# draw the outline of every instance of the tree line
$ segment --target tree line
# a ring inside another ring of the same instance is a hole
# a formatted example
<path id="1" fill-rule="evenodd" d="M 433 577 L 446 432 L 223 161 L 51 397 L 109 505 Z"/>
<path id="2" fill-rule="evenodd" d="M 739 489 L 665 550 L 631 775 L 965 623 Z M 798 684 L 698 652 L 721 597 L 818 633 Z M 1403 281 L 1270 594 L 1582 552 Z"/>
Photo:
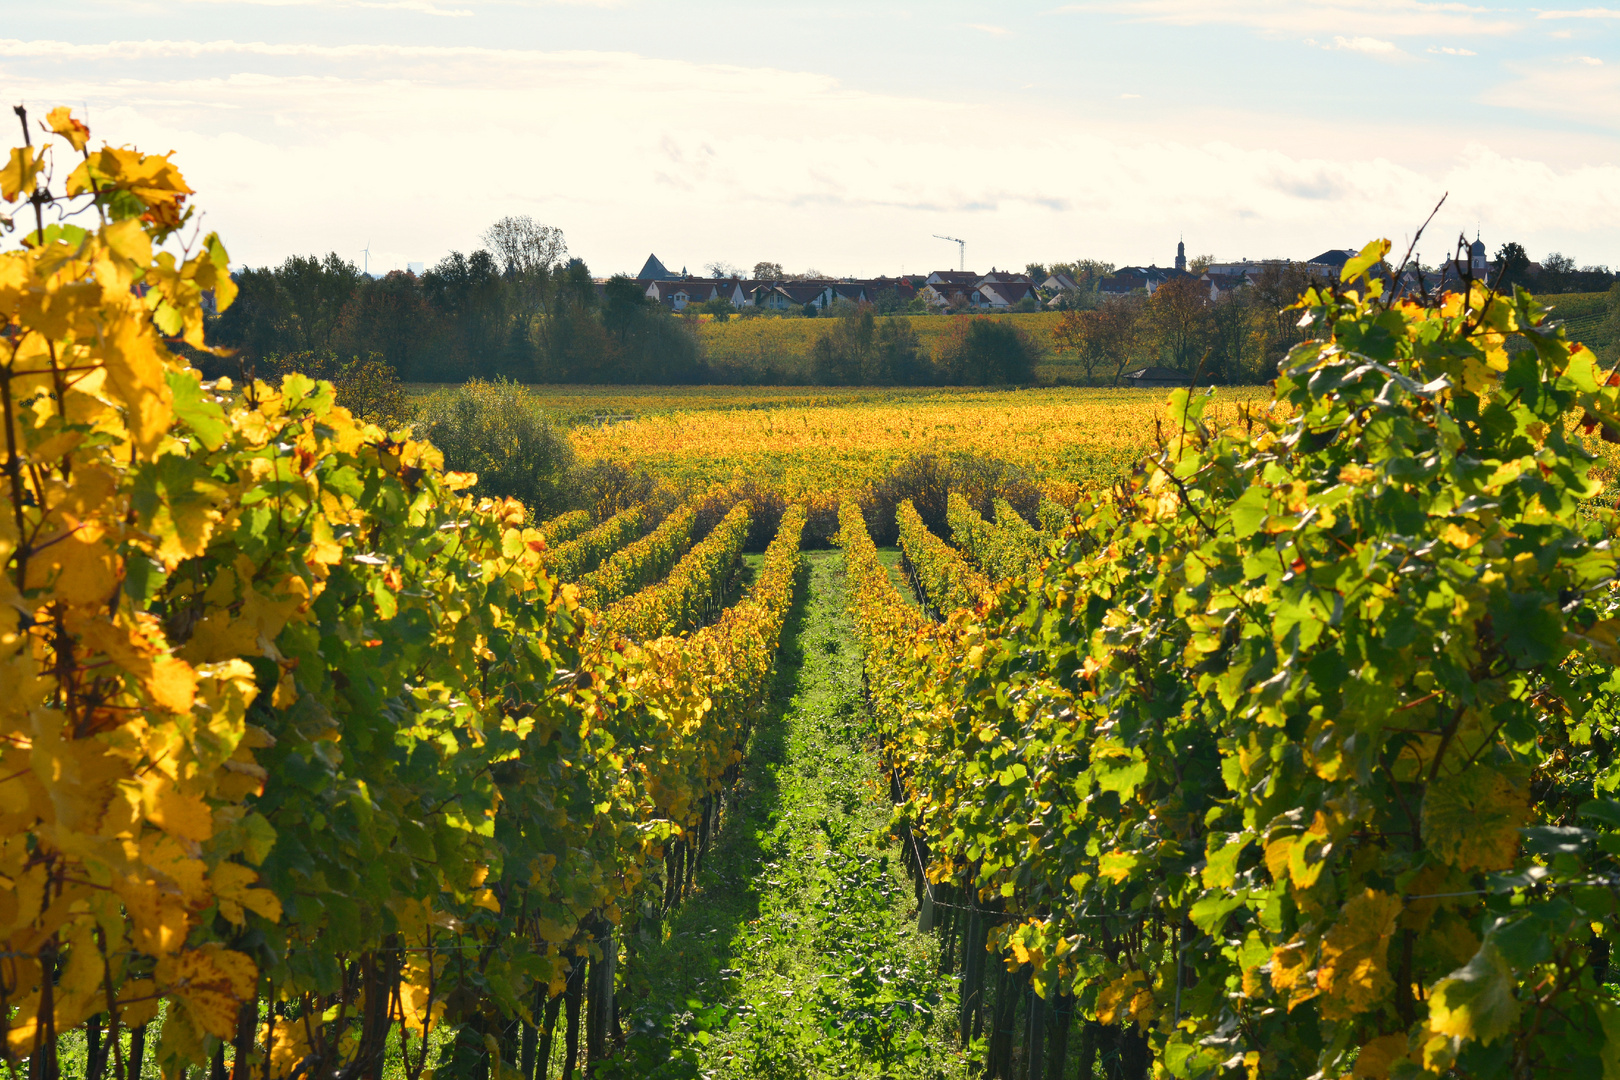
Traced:
<path id="1" fill-rule="evenodd" d="M 1287 310 L 1311 280 L 1300 264 L 1267 264 L 1250 284 L 1211 297 L 1211 284 L 1191 276 L 1172 278 L 1150 294 L 1141 292 L 1110 298 L 1093 306 L 1079 305 L 1066 309 L 1052 336 L 1054 351 L 1078 367 L 1083 384 L 1118 385 L 1125 373 L 1147 364 L 1167 366 L 1188 373 L 1198 370 L 1202 381 L 1224 383 L 1264 383 L 1275 376 L 1277 363 L 1301 337 L 1297 315 Z"/>
<path id="2" fill-rule="evenodd" d="M 1035 280 L 1063 272 L 1077 284 L 1056 299 L 1063 320 L 1045 341 L 1007 323 L 963 318 L 937 352 L 924 347 L 908 320 L 881 316 L 912 313 L 922 302 L 905 303 L 895 294 L 861 307 L 840 303 L 807 355 L 756 369 L 706 357 L 693 323 L 646 297 L 643 286 L 623 274 L 597 284 L 583 260 L 570 257 L 561 231 L 522 217 L 506 217 L 483 232 L 484 246 L 468 254 L 455 251 L 421 274 L 396 271 L 374 279 L 338 255 L 290 257 L 279 266 L 244 269 L 233 274 L 240 296 L 211 326 L 210 340 L 236 350 L 234 358 L 194 357 L 210 375 L 237 375 L 240 368 L 317 370 L 332 377 L 349 366 L 371 365 L 407 382 L 460 383 L 474 378 L 536 383 L 678 384 L 807 381 L 832 385 L 1016 385 L 1032 383 L 1048 353 L 1076 369 L 1073 382 L 1113 386 L 1142 365 L 1163 365 L 1217 383 L 1266 383 L 1301 332 L 1288 308 L 1312 280 L 1298 263 L 1266 263 L 1247 285 L 1216 294 L 1195 276 L 1176 277 L 1153 291 L 1106 297 L 1099 288 L 1113 264 L 1087 259 L 1025 268 Z M 1519 244 L 1510 242 L 1497 251 L 1495 279 L 1544 293 L 1605 291 L 1616 279 L 1605 266 L 1578 267 L 1558 252 L 1534 264 Z M 714 301 L 694 308 L 722 320 L 735 313 L 728 301 Z M 778 263 L 756 264 L 755 277 L 791 279 Z"/>
<path id="3" fill-rule="evenodd" d="M 378 359 L 405 381 L 446 382 L 502 377 L 522 382 L 687 383 L 708 381 L 694 336 L 628 277 L 613 277 L 599 290 L 583 260 L 569 257 L 561 231 L 524 217 L 507 217 L 482 234 L 486 246 L 467 254 L 453 252 L 420 275 L 395 270 L 375 280 L 336 254 L 289 258 L 278 267 L 249 268 L 235 273 L 239 299 L 212 323 L 210 340 L 236 350 L 236 358 L 212 363 L 225 375 L 241 363 L 272 367 Z"/>

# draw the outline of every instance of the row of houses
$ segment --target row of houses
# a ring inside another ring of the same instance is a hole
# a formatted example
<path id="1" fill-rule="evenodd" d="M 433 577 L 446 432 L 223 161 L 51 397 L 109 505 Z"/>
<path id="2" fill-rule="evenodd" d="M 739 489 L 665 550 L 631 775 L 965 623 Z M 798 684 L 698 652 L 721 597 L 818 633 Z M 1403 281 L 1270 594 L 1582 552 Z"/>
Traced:
<path id="1" fill-rule="evenodd" d="M 738 308 L 753 307 L 781 311 L 811 308 L 822 311 L 842 301 L 851 304 L 873 303 L 890 293 L 903 305 L 919 297 L 934 308 L 969 307 L 984 310 L 1011 310 L 1030 298 L 1037 305 L 1045 302 L 1047 295 L 1076 286 L 1068 278 L 1058 274 L 1036 284 L 1026 274 L 993 270 L 988 274 L 958 271 L 936 271 L 926 276 L 919 275 L 862 279 L 772 281 L 731 278 L 704 278 L 668 272 L 654 254 L 636 277 L 650 299 L 676 311 L 721 298 Z"/>
<path id="2" fill-rule="evenodd" d="M 1184 244 L 1179 243 L 1174 267 L 1160 268 L 1156 266 L 1121 268 L 1099 282 L 1098 290 L 1105 297 L 1117 297 L 1141 291 L 1151 295 L 1162 285 L 1177 278 L 1194 276 L 1207 288 L 1211 302 L 1236 288 L 1252 284 L 1270 269 L 1293 267 L 1314 278 L 1338 282 L 1345 264 L 1360 253 L 1354 248 L 1330 249 L 1306 260 L 1271 259 L 1213 262 L 1198 272 L 1188 270 Z M 1477 279 L 1489 279 L 1499 268 L 1487 258 L 1486 245 L 1478 237 L 1468 247 L 1465 262 L 1462 256 L 1438 267 L 1438 280 L 1426 284 L 1445 286 L 1467 276 Z M 1391 283 L 1398 293 L 1421 287 L 1415 272 L 1408 271 L 1400 282 Z"/>
<path id="3" fill-rule="evenodd" d="M 1078 290 L 1077 283 L 1064 274 L 1052 274 L 1037 282 L 1024 273 L 995 271 L 987 273 L 941 270 L 926 275 L 864 279 L 772 281 L 732 278 L 703 278 L 671 273 L 651 254 L 637 279 L 651 299 L 676 311 L 716 299 L 726 299 L 736 308 L 752 307 L 778 311 L 809 309 L 825 310 L 840 302 L 859 305 L 892 293 L 903 305 L 919 297 L 932 308 L 1004 311 L 1061 306 L 1064 295 Z M 1189 270 L 1184 243 L 1179 243 L 1173 266 L 1123 266 L 1099 281 L 1096 288 L 1104 299 L 1139 293 L 1151 295 L 1169 281 L 1195 277 L 1213 302 L 1235 289 L 1250 285 L 1271 268 L 1294 266 L 1313 277 L 1336 281 L 1346 262 L 1359 254 L 1355 249 L 1330 249 L 1303 261 L 1281 259 L 1214 262 L 1201 270 Z M 1477 239 L 1469 249 L 1469 266 L 1448 264 L 1443 272 L 1458 277 L 1465 271 L 1482 278 L 1495 269 L 1486 259 L 1484 243 Z"/>

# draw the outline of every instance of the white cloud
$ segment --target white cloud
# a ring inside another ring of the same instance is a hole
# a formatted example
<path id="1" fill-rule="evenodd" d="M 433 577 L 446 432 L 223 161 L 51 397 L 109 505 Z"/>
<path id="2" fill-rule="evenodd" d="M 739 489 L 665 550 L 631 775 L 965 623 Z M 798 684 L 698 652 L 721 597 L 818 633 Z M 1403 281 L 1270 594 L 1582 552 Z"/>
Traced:
<path id="1" fill-rule="evenodd" d="M 1620 120 L 1620 70 L 1602 65 L 1565 60 L 1534 65 L 1521 64 L 1512 66 L 1517 78 L 1486 90 L 1481 98 L 1486 104 L 1541 113 L 1552 113 L 1614 130 Z"/>
<path id="2" fill-rule="evenodd" d="M 1477 56 L 1476 52 L 1472 50 L 1447 46 L 1442 46 L 1436 47 L 1432 46 L 1427 49 L 1427 53 L 1457 56 Z"/>
<path id="3" fill-rule="evenodd" d="M 1119 98 L 1123 100 L 1140 99 L 1142 95 L 1135 93 L 1120 93 Z"/>
<path id="4" fill-rule="evenodd" d="M 1009 36 L 1012 32 L 1007 28 L 996 25 L 980 23 L 963 24 L 965 28 L 1000 37 Z"/>
<path id="5" fill-rule="evenodd" d="M 1303 4 L 1297 0 L 1087 0 L 1058 10 L 1076 13 L 1113 13 L 1139 20 L 1190 26 L 1216 24 L 1237 25 L 1279 36 L 1418 36 L 1505 35 L 1518 28 L 1518 20 L 1502 16 L 1497 9 L 1456 2 L 1426 2 L 1422 0 L 1330 0 Z"/>
<path id="6" fill-rule="evenodd" d="M 1536 17 L 1540 20 L 1587 19 L 1611 19 L 1620 18 L 1620 10 L 1604 8 L 1586 8 L 1574 10 L 1552 10 L 1539 12 Z"/>
<path id="7" fill-rule="evenodd" d="M 1379 124 L 1365 139 L 1335 121 L 1336 139 L 1295 124 L 1282 140 L 1273 114 L 1187 114 L 1165 121 L 1142 105 L 1106 102 L 1071 111 L 858 91 L 822 74 L 652 59 L 620 53 L 507 50 L 461 46 L 289 45 L 227 41 L 111 42 L 91 45 L 0 40 L 5 81 L 31 106 L 87 101 L 97 137 L 176 153 L 201 206 L 238 261 L 257 264 L 333 249 L 352 257 L 370 240 L 373 270 L 468 249 L 489 220 L 524 212 L 561 227 L 595 271 L 635 270 L 650 249 L 674 265 L 698 266 L 717 257 L 746 266 L 762 258 L 838 272 L 875 273 L 940 264 L 933 232 L 965 237 L 986 266 L 1089 254 L 1124 262 L 1168 260 L 1179 227 L 1202 249 L 1256 257 L 1346 244 L 1409 229 L 1448 188 L 1458 221 L 1510 222 L 1521 243 L 1583 252 L 1561 232 L 1577 221 L 1588 245 L 1620 235 L 1620 169 L 1571 162 L 1566 148 L 1557 162 L 1507 157 L 1486 141 L 1452 152 L 1449 121 L 1430 130 Z M 1581 90 L 1613 103 L 1615 70 L 1565 64 L 1524 78 L 1582 78 Z M 836 118 L 835 124 L 783 125 L 788 114 Z"/>
<path id="8" fill-rule="evenodd" d="M 188 2 L 224 6 L 317 7 L 327 8 L 344 7 L 412 12 L 436 16 L 457 17 L 470 17 L 474 12 L 465 8 L 453 9 L 443 8 L 427 0 L 188 0 Z"/>
<path id="9" fill-rule="evenodd" d="M 1334 48 L 1361 53 L 1385 59 L 1392 59 L 1406 56 L 1405 52 L 1392 42 L 1365 36 L 1349 38 L 1336 35 Z"/>
<path id="10" fill-rule="evenodd" d="M 1604 66 L 1604 61 L 1598 58 L 1587 56 L 1578 57 L 1579 62 L 1587 66 L 1598 67 Z"/>

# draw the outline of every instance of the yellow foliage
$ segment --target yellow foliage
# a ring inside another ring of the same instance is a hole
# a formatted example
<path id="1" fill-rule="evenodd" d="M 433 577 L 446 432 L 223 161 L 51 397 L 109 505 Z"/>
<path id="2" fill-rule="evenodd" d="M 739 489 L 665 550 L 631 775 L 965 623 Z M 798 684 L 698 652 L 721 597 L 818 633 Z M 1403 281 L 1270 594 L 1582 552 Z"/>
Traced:
<path id="1" fill-rule="evenodd" d="M 1323 994 L 1321 1006 L 1324 1017 L 1342 1018 L 1371 1009 L 1394 988 L 1387 967 L 1387 949 L 1402 908 L 1400 898 L 1369 889 L 1345 903 L 1338 920 L 1322 941 L 1317 983 Z"/>

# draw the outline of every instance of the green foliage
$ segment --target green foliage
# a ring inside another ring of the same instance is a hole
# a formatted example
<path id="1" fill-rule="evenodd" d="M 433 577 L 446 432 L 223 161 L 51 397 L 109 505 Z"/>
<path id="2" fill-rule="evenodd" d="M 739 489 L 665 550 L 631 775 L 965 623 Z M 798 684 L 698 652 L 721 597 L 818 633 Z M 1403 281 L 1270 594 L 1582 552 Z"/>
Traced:
<path id="1" fill-rule="evenodd" d="M 376 354 L 343 362 L 332 350 L 296 352 L 269 358 L 268 367 L 282 377 L 295 373 L 331 382 L 335 389 L 337 405 L 348 409 L 358 419 L 393 430 L 404 425 L 412 415 L 402 384 L 393 370 Z"/>
<path id="2" fill-rule="evenodd" d="M 1071 520 L 1071 511 L 1050 499 L 1042 497 L 1038 507 L 1038 514 L 1042 531 L 1050 535 L 1059 536 L 1068 530 Z"/>
<path id="3" fill-rule="evenodd" d="M 1170 1075 L 1197 1078 L 1244 1066 L 1264 1076 L 1344 1075 L 1411 1076 L 1602 1074 L 1615 998 L 1604 982 L 1617 907 L 1607 883 L 1619 873 L 1620 779 L 1608 750 L 1620 733 L 1615 556 L 1575 421 L 1620 426 L 1620 389 L 1603 386 L 1591 352 L 1570 347 L 1529 294 L 1452 296 L 1439 308 L 1377 302 L 1378 286 L 1363 279 L 1307 293 L 1300 305 L 1313 337 L 1288 355 L 1273 406 L 1217 433 L 1200 423 L 1209 397 L 1175 392 L 1182 426 L 1121 490 L 1082 503 L 1063 552 L 1036 581 L 1013 581 L 989 610 L 913 634 L 878 602 L 863 607 L 870 679 L 913 822 L 933 847 L 931 875 L 1001 898 L 1009 915 L 990 945 L 1047 993 L 1067 987 L 1100 1022 L 1138 1025 Z"/>
<path id="4" fill-rule="evenodd" d="M 591 525 L 591 515 L 587 511 L 580 510 L 567 512 L 542 523 L 538 530 L 548 549 L 557 547 L 574 539 L 589 529 Z"/>
<path id="5" fill-rule="evenodd" d="M 986 505 L 993 499 L 1002 498 L 1033 511 L 1043 496 L 1024 470 L 999 458 L 962 451 L 946 455 L 914 454 L 896 464 L 861 493 L 861 507 L 875 541 L 886 544 L 896 542 L 896 515 L 902 502 L 911 502 L 927 528 L 942 534 L 948 530 L 948 499 L 953 492 L 962 494 L 971 504 Z"/>
<path id="6" fill-rule="evenodd" d="M 494 497 L 516 497 L 536 515 L 545 516 L 562 510 L 569 499 L 567 479 L 575 458 L 565 434 L 554 429 L 523 387 L 505 380 L 490 382 L 475 380 L 453 389 L 437 391 L 421 404 L 415 419 L 415 432 L 442 451 L 447 470 L 477 474 L 479 492 Z"/>
<path id="7" fill-rule="evenodd" d="M 941 349 L 939 366 L 946 382 L 959 385 L 1027 385 L 1035 382 L 1035 366 L 1040 356 L 1039 347 L 1034 338 L 1012 322 L 972 316 L 965 316 L 953 321 L 953 332 Z"/>
<path id="8" fill-rule="evenodd" d="M 815 383 L 823 385 L 916 385 L 939 382 L 938 371 L 923 352 L 920 339 L 909 320 L 888 318 L 878 322 L 870 305 L 850 309 L 838 318 L 832 329 L 816 339 L 811 351 L 811 377 Z"/>

